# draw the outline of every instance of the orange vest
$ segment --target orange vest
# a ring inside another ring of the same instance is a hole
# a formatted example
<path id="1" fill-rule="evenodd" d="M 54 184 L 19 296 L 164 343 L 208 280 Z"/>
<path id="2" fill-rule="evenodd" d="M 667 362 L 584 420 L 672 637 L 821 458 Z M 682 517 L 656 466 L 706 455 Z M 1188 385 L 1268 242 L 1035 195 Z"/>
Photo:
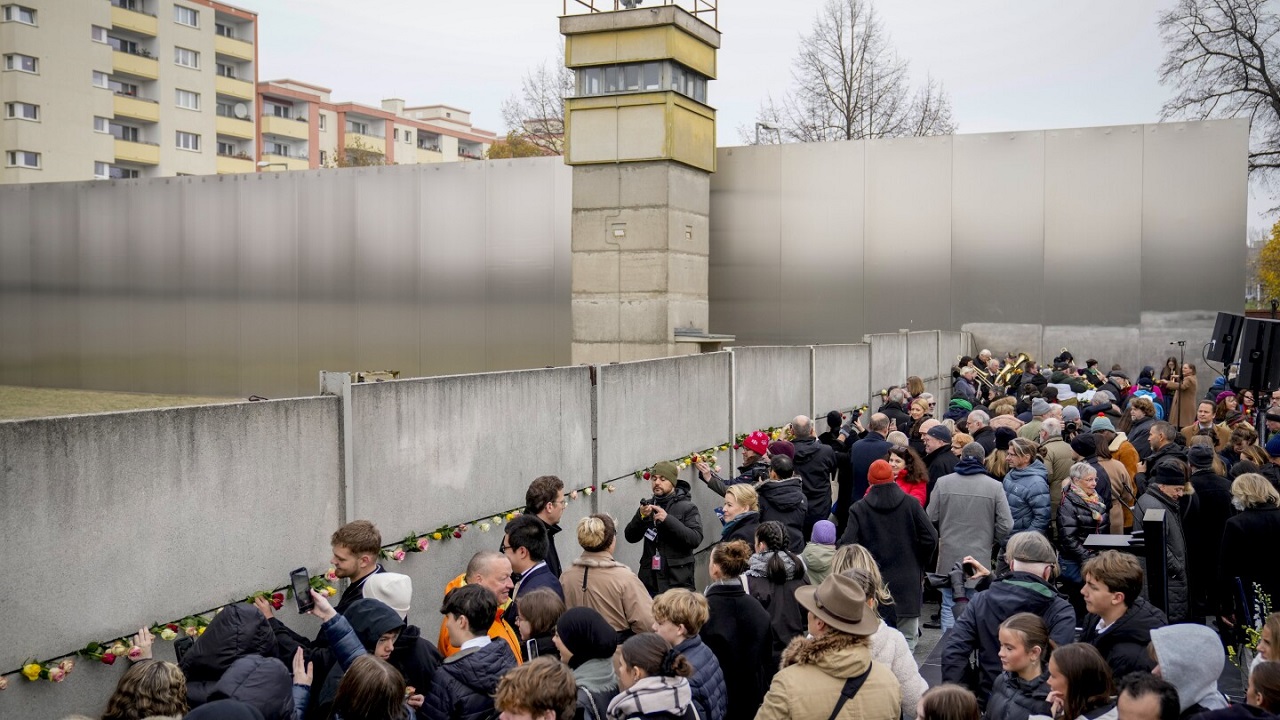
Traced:
<path id="1" fill-rule="evenodd" d="M 496 640 L 504 640 L 508 644 L 518 663 L 522 663 L 519 641 L 515 631 L 504 618 L 505 609 L 511 604 L 509 600 L 505 605 L 499 607 L 495 620 L 487 633 L 490 638 Z M 442 618 L 438 641 L 438 648 L 446 658 L 459 652 L 461 648 L 451 645 L 448 631 L 445 623 Z M 464 574 L 460 574 L 446 585 L 445 595 L 455 589 L 466 585 Z"/>

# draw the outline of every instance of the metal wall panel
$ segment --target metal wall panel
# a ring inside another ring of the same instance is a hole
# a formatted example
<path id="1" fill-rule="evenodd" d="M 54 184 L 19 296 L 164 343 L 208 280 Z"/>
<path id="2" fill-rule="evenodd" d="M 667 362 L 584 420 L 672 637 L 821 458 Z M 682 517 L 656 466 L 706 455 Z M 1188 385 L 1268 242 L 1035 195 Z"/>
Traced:
<path id="1" fill-rule="evenodd" d="M 787 146 L 770 146 L 722 150 L 717 156 L 718 173 L 712 176 L 709 250 L 709 323 L 714 332 L 736 335 L 741 344 L 762 345 L 780 344 L 782 335 L 781 299 L 783 290 L 777 270 L 780 261 L 781 203 L 781 155 Z"/>
<path id="2" fill-rule="evenodd" d="M 950 328 L 970 322 L 1034 322 L 1042 316 L 1041 291 L 1044 280 L 1044 132 L 955 135 L 953 148 L 952 237 L 951 271 L 952 305 Z M 1011 294 L 1022 298 L 1017 302 L 1007 302 Z"/>
<path id="3" fill-rule="evenodd" d="M 951 322 L 951 207 L 952 141 L 949 136 L 889 140 L 867 143 L 866 227 L 863 306 L 868 332 L 892 332 L 899 329 L 927 330 L 948 327 Z"/>
<path id="4" fill-rule="evenodd" d="M 1129 325 L 1138 323 L 1141 307 L 1140 253 L 1142 232 L 1143 160 L 1141 126 L 1048 131 L 1045 143 L 1045 267 L 1042 297 L 1045 310 L 1044 324 Z M 1243 281 L 1235 289 L 1238 298 Z"/>
<path id="5" fill-rule="evenodd" d="M 781 214 L 777 273 L 762 272 L 763 277 L 780 280 L 780 307 L 779 338 L 780 344 L 847 343 L 858 341 L 865 332 L 861 313 L 850 311 L 862 305 L 863 216 L 865 144 L 847 141 L 821 144 L 796 144 L 782 146 L 779 189 Z"/>
<path id="6" fill-rule="evenodd" d="M 558 157 L 527 160 L 274 173 L 252 175 L 0 187 L 0 381 L 28 385 L 234 396 L 284 397 L 315 393 L 320 369 L 399 370 L 406 376 L 569 363 L 569 212 L 571 172 Z"/>
<path id="7" fill-rule="evenodd" d="M 1235 210 L 1247 204 L 1249 127 L 1246 120 L 1215 123 L 1164 123 L 1145 127 L 1143 161 L 1141 309 L 1170 312 L 1196 310 L 1239 311 L 1240 279 L 1232 272 L 1220 272 L 1220 268 L 1244 267 L 1247 247 L 1241 241 L 1247 230 L 1246 217 Z M 1204 304 L 1207 297 L 1219 304 Z"/>

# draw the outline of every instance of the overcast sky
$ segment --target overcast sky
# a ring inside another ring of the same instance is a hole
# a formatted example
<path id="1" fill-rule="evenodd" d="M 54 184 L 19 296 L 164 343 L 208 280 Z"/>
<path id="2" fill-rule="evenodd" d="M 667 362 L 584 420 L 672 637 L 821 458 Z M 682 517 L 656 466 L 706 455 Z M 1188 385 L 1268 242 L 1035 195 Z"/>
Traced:
<path id="1" fill-rule="evenodd" d="M 880 0 L 874 4 L 898 52 L 909 61 L 915 78 L 931 74 L 947 87 L 960 133 L 970 133 L 1155 122 L 1169 90 L 1160 85 L 1155 74 L 1164 54 L 1155 19 L 1173 0 Z M 501 102 L 515 91 L 528 68 L 556 57 L 562 0 L 304 0 L 231 0 L 260 14 L 260 79 L 291 78 L 333 88 L 333 99 L 378 105 L 382 98 L 401 97 L 411 105 L 446 103 L 471 110 L 474 125 L 502 133 Z M 789 87 L 792 57 L 824 0 L 720 0 L 719 28 L 723 34 L 719 78 L 708 87 L 709 103 L 718 109 L 719 145 L 740 145 L 739 127 L 752 128 L 761 99 L 770 92 L 780 95 Z"/>

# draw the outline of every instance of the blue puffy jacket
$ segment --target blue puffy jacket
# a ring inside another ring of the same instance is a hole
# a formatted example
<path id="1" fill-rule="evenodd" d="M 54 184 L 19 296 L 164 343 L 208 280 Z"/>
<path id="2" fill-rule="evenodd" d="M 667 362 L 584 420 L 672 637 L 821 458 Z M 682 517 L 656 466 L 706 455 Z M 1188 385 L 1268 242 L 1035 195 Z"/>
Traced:
<path id="1" fill-rule="evenodd" d="M 728 698 L 728 694 L 720 665 L 713 651 L 701 640 L 700 636 L 695 635 L 687 639 L 675 648 L 676 652 L 684 655 L 694 669 L 694 675 L 689 680 L 692 690 L 694 706 L 703 720 L 724 720 Z"/>
<path id="2" fill-rule="evenodd" d="M 1049 529 L 1051 516 L 1051 501 L 1047 470 L 1042 461 L 1037 459 L 1023 469 L 1010 469 L 1002 481 L 1013 522 L 1013 526 L 1010 534 L 1031 530 L 1047 534 Z"/>

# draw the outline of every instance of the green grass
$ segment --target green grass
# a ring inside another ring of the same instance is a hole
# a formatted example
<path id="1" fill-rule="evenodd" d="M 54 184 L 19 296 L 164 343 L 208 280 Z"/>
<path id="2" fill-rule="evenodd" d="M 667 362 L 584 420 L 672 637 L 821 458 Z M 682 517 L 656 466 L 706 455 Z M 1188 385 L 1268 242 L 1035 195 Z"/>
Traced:
<path id="1" fill-rule="evenodd" d="M 10 386 L 0 385 L 0 420 L 10 420 L 78 414 L 147 409 L 166 407 L 236 402 L 242 398 L 235 398 L 171 395 Z"/>

